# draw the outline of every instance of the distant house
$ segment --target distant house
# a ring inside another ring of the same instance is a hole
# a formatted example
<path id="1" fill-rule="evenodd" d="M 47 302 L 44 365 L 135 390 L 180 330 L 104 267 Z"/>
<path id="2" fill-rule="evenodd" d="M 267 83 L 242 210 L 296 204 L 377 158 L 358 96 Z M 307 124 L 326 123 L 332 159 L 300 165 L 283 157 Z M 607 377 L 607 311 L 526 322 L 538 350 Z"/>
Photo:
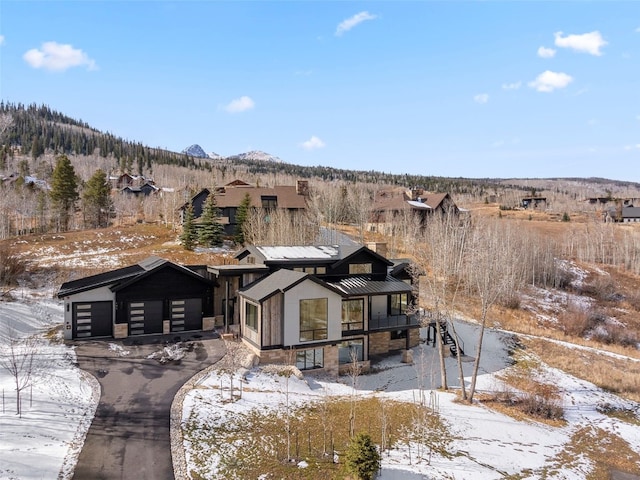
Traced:
<path id="1" fill-rule="evenodd" d="M 57 295 L 64 303 L 64 339 L 75 339 L 105 337 L 119 338 L 149 334 L 164 334 L 189 330 L 206 330 L 214 328 L 212 313 L 214 283 L 206 278 L 206 267 L 185 267 L 157 257 L 150 257 L 137 264 L 100 274 L 63 283 Z"/>
<path id="2" fill-rule="evenodd" d="M 386 189 L 377 192 L 373 200 L 370 219 L 366 230 L 389 234 L 392 227 L 392 220 L 402 215 L 409 214 L 416 215 L 421 224 L 425 223 L 429 216 L 451 212 L 458 214 L 462 211 L 455 203 L 448 193 L 430 193 L 418 188 L 411 189 Z"/>
<path id="3" fill-rule="evenodd" d="M 221 212 L 221 220 L 226 236 L 235 234 L 237 226 L 236 216 L 237 210 L 248 193 L 253 208 L 274 209 L 284 209 L 291 212 L 300 212 L 306 210 L 309 189 L 307 180 L 298 180 L 296 186 L 284 186 L 266 187 L 252 186 L 238 179 L 221 187 L 216 187 L 214 191 L 217 205 Z M 184 218 L 184 214 L 189 203 L 193 206 L 194 219 L 198 219 L 202 214 L 204 205 L 211 192 L 210 190 L 205 188 L 195 195 L 179 209 L 182 221 Z"/>
<path id="4" fill-rule="evenodd" d="M 419 325 L 410 308 L 413 303 L 413 287 L 405 277 L 404 269 L 366 246 L 250 246 L 236 254 L 241 266 L 266 268 L 268 273 L 243 287 L 237 292 L 238 300 L 240 338 L 265 362 L 272 363 L 294 362 L 302 370 L 321 370 L 330 373 L 337 373 L 346 369 L 353 356 L 367 369 L 371 357 L 395 350 L 409 349 L 419 343 Z M 392 273 L 398 274 L 401 278 L 396 278 Z"/>
<path id="5" fill-rule="evenodd" d="M 113 188 L 121 191 L 127 187 L 140 187 L 146 184 L 152 185 L 156 184 L 155 183 L 152 178 L 146 177 L 142 175 L 132 175 L 128 173 L 124 173 L 119 175 L 110 175 L 109 178 Z"/>
<path id="6" fill-rule="evenodd" d="M 121 193 L 134 196 L 148 196 L 156 193 L 161 190 L 154 185 L 150 183 L 145 183 L 139 187 L 129 186 L 122 188 Z"/>
<path id="7" fill-rule="evenodd" d="M 528 196 L 526 197 L 522 197 L 521 202 L 521 207 L 526 209 L 533 208 L 533 209 L 538 208 L 546 208 L 547 202 L 547 198 L 539 196 Z"/>

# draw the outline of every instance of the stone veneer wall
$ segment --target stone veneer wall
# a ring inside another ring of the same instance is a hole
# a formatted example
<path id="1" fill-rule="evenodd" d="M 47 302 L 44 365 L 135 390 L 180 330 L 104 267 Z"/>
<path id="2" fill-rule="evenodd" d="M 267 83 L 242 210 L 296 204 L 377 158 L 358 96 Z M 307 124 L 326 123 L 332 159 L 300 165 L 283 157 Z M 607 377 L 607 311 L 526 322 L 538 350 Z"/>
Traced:
<path id="1" fill-rule="evenodd" d="M 369 338 L 369 355 L 379 355 L 388 353 L 389 351 L 398 350 L 404 350 L 406 347 L 406 338 L 391 340 L 390 336 L 390 332 L 378 332 L 376 333 L 370 333 Z M 409 347 L 411 348 L 417 346 L 420 342 L 420 332 L 418 328 L 408 330 L 409 340 Z"/>
<path id="2" fill-rule="evenodd" d="M 420 344 L 421 339 L 420 338 L 420 330 L 419 328 L 409 329 L 409 344 L 410 348 L 412 348 Z"/>
<path id="3" fill-rule="evenodd" d="M 202 329 L 203 331 L 207 331 L 214 330 L 216 326 L 216 318 L 218 317 L 203 317 L 202 322 Z"/>
<path id="4" fill-rule="evenodd" d="M 295 364 L 295 352 L 299 351 L 304 349 L 291 350 L 287 349 L 278 349 L 261 351 L 253 345 L 247 342 L 242 343 L 258 356 L 261 364 Z M 338 346 L 324 346 L 324 368 L 320 369 L 306 370 L 303 371 L 304 374 L 323 373 L 336 376 L 339 372 L 338 351 Z"/>
<path id="5" fill-rule="evenodd" d="M 170 320 L 163 320 L 163 334 L 166 334 L 164 335 L 171 333 L 171 324 Z"/>
<path id="6" fill-rule="evenodd" d="M 390 332 L 379 332 L 375 333 L 369 333 L 369 355 L 378 355 L 388 353 L 389 347 L 390 336 Z"/>
<path id="7" fill-rule="evenodd" d="M 113 335 L 114 333 L 114 338 L 126 338 L 128 335 L 128 325 L 129 324 L 126 323 L 122 324 L 115 324 L 114 326 Z"/>

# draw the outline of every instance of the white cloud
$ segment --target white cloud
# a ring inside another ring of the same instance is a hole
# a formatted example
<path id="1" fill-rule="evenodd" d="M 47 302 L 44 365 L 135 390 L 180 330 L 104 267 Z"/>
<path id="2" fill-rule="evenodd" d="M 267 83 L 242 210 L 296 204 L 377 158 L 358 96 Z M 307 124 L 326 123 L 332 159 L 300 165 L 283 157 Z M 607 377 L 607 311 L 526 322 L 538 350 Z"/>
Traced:
<path id="1" fill-rule="evenodd" d="M 547 48 L 543 46 L 540 46 L 537 51 L 537 55 L 542 58 L 552 58 L 556 55 L 556 50 L 551 48 Z"/>
<path id="2" fill-rule="evenodd" d="M 536 77 L 536 79 L 528 84 L 531 88 L 535 88 L 538 92 L 551 92 L 557 89 L 565 88 L 574 80 L 571 76 L 567 74 L 559 72 L 554 72 L 547 70 Z"/>
<path id="3" fill-rule="evenodd" d="M 4 45 L 5 41 L 5 39 L 4 35 L 0 35 L 0 46 Z"/>
<path id="4" fill-rule="evenodd" d="M 502 84 L 502 89 L 507 90 L 516 90 L 520 88 L 522 84 L 521 80 L 517 82 L 509 83 Z"/>
<path id="5" fill-rule="evenodd" d="M 588 53 L 592 55 L 599 56 L 603 55 L 600 49 L 608 44 L 602 37 L 599 31 L 594 31 L 592 32 L 578 35 L 572 34 L 563 37 L 563 32 L 557 32 L 554 34 L 555 38 L 555 45 L 559 47 L 572 49 L 579 52 Z"/>
<path id="6" fill-rule="evenodd" d="M 320 138 L 314 135 L 308 140 L 300 144 L 305 150 L 311 150 L 323 148 L 327 145 L 320 139 Z"/>
<path id="7" fill-rule="evenodd" d="M 337 27 L 335 34 L 336 36 L 340 36 L 346 32 L 347 32 L 356 26 L 365 21 L 377 19 L 377 15 L 373 15 L 366 11 L 362 11 L 349 18 L 342 21 Z"/>
<path id="8" fill-rule="evenodd" d="M 246 111 L 254 108 L 255 103 L 250 97 L 246 96 L 241 97 L 233 100 L 227 105 L 224 108 L 227 112 L 232 113 L 238 113 Z"/>
<path id="9" fill-rule="evenodd" d="M 501 147 L 505 144 L 504 140 L 500 140 L 493 142 L 491 146 L 494 148 L 498 148 Z"/>
<path id="10" fill-rule="evenodd" d="M 61 44 L 52 41 L 43 43 L 40 49 L 31 49 L 24 54 L 23 58 L 28 64 L 34 68 L 41 68 L 51 71 L 59 71 L 61 72 L 73 67 L 85 66 L 90 70 L 98 69 L 93 59 L 89 58 L 87 54 L 80 49 L 75 49 L 71 44 Z"/>
<path id="11" fill-rule="evenodd" d="M 473 97 L 474 101 L 477 103 L 481 104 L 485 104 L 487 103 L 489 99 L 489 95 L 485 93 L 481 94 L 478 94 Z"/>
<path id="12" fill-rule="evenodd" d="M 640 33 L 640 27 L 637 27 L 635 30 L 636 33 Z"/>

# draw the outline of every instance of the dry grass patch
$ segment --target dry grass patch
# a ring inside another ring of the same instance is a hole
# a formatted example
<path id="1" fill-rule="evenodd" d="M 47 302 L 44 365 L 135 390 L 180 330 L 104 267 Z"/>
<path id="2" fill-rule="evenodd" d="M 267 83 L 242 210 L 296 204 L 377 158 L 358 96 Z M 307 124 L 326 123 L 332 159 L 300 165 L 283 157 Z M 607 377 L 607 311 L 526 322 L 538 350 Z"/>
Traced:
<path id="1" fill-rule="evenodd" d="M 557 368 L 574 376 L 590 382 L 605 390 L 640 403 L 640 362 L 632 360 L 616 358 L 599 352 L 568 347 L 541 339 L 526 339 L 521 339 L 525 346 L 551 366 Z"/>
<path id="2" fill-rule="evenodd" d="M 205 424 L 191 417 L 184 426 L 185 439 L 191 443 L 192 460 L 198 467 L 190 472 L 191 479 L 243 478 L 257 478 L 268 471 L 274 478 L 289 479 L 330 479 L 347 478 L 342 464 L 333 464 L 333 451 L 344 452 L 349 442 L 349 427 L 350 399 L 329 398 L 292 409 L 291 418 L 289 453 L 292 457 L 288 460 L 286 417 L 285 411 L 253 411 L 241 414 L 228 411 L 218 413 L 225 420 Z M 368 432 L 375 444 L 391 447 L 412 444 L 414 449 L 409 451 L 413 461 L 427 461 L 430 454 L 435 452 L 448 457 L 448 447 L 452 439 L 445 424 L 436 413 L 421 405 L 379 399 L 376 397 L 356 400 L 356 432 Z M 208 469 L 208 459 L 213 455 L 219 456 L 221 460 L 216 472 Z M 305 460 L 309 467 L 303 469 L 297 468 L 297 462 Z M 419 442 L 422 448 L 415 448 Z"/>
<path id="3" fill-rule="evenodd" d="M 498 377 L 503 383 L 503 388 L 496 392 L 478 397 L 484 405 L 489 407 L 520 421 L 527 420 L 536 420 L 555 427 L 567 425 L 563 418 L 562 393 L 558 386 L 540 382 L 534 378 L 539 368 L 538 362 L 519 351 L 515 351 L 514 356 L 516 363 L 504 374 Z"/>
<path id="4" fill-rule="evenodd" d="M 640 470 L 640 454 L 633 451 L 627 442 L 616 434 L 591 426 L 584 426 L 574 432 L 569 443 L 565 445 L 564 451 L 558 454 L 551 467 L 547 467 L 545 474 L 553 476 L 554 470 L 569 467 L 576 469 L 584 466 L 586 460 L 593 466 L 586 475 L 586 480 L 610 480 L 611 476 L 611 471 L 615 470 L 628 473 L 637 474 Z"/>

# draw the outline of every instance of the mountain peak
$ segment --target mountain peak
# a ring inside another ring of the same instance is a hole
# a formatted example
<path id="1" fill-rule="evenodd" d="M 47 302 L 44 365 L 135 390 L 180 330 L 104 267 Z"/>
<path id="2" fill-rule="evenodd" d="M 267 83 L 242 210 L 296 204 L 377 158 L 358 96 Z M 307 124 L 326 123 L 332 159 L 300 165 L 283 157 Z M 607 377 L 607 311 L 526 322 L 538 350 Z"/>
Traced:
<path id="1" fill-rule="evenodd" d="M 209 158 L 209 155 L 203 150 L 201 146 L 197 144 L 193 144 L 187 148 L 182 151 L 181 153 L 188 155 L 192 157 L 201 158 Z"/>

